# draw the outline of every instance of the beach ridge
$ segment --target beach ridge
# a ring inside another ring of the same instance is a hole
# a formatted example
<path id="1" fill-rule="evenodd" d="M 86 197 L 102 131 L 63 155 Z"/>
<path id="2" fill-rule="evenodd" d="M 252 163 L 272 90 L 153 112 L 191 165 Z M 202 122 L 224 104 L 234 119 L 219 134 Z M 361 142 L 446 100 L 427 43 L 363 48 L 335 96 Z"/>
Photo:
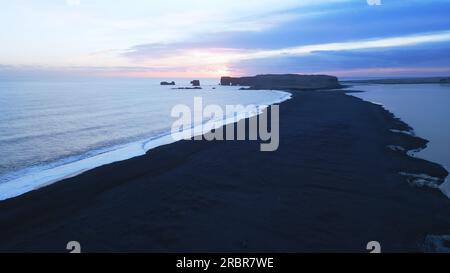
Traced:
<path id="1" fill-rule="evenodd" d="M 442 179 L 449 174 L 438 164 L 408 156 L 407 150 L 426 147 L 426 139 L 391 131 L 412 129 L 382 107 L 348 95 L 341 91 L 305 92 L 292 92 L 293 98 L 280 104 L 280 148 L 275 152 L 259 153 L 258 143 L 247 141 L 211 142 L 205 141 L 181 141 L 154 149 L 142 156 L 92 169 L 80 175 L 0 203 L 0 251 L 51 251 L 64 252 L 67 241 L 78 240 L 86 251 L 144 251 L 148 252 L 245 251 L 291 251 L 300 252 L 347 251 L 366 252 L 365 243 L 376 240 L 381 243 L 385 251 L 399 252 L 422 251 L 426 235 L 450 232 L 450 220 L 446 217 L 450 208 L 450 200 L 435 190 L 425 190 L 412 185 L 399 173 L 425 173 Z M 405 151 L 389 149 L 389 145 L 404 147 Z"/>

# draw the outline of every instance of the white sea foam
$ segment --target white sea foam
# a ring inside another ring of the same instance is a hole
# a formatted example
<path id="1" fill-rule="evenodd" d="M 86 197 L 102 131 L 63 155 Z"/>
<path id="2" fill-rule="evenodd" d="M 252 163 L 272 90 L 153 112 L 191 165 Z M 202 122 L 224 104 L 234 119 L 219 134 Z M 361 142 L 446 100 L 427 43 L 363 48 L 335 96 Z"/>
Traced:
<path id="1" fill-rule="evenodd" d="M 450 198 L 450 182 L 448 178 L 447 178 L 445 182 L 441 184 L 439 188 L 441 192 L 449 198 Z"/>
<path id="2" fill-rule="evenodd" d="M 82 173 L 97 167 L 115 162 L 126 160 L 138 156 L 143 155 L 148 151 L 157 147 L 175 142 L 175 139 L 180 139 L 180 136 L 175 136 L 170 133 L 170 129 L 165 133 L 144 140 L 108 148 L 107 150 L 92 156 L 71 161 L 67 163 L 51 167 L 47 166 L 36 167 L 24 172 L 16 178 L 0 184 L 0 200 L 12 198 L 23 194 L 49 185 L 62 180 Z M 259 102 L 258 105 L 259 112 L 243 112 L 221 119 L 215 120 L 215 124 L 224 125 L 236 122 L 243 119 L 257 115 L 263 111 L 267 106 L 280 103 L 291 98 L 291 93 L 280 91 L 269 91 L 277 94 L 277 98 L 270 101 Z M 179 132 L 182 137 L 200 135 L 208 132 L 202 125 L 198 125 Z M 170 124 L 166 125 L 170 128 Z"/>

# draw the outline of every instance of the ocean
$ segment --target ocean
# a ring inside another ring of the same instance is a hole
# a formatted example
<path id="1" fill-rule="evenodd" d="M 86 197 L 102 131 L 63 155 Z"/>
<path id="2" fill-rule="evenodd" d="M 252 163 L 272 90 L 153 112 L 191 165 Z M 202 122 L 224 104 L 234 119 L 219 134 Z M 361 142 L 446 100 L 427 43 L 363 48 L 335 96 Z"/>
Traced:
<path id="1" fill-rule="evenodd" d="M 219 86 L 218 80 L 202 79 L 202 90 L 173 90 L 173 86 L 162 86 L 158 84 L 165 79 L 87 79 L 68 81 L 63 80 L 45 81 L 0 81 L 0 200 L 10 198 L 99 166 L 141 155 L 152 148 L 173 142 L 170 133 L 171 126 L 176 119 L 170 115 L 174 105 L 183 104 L 193 107 L 195 97 L 202 97 L 204 105 L 215 104 L 222 106 L 231 104 L 254 105 L 267 105 L 290 98 L 290 93 L 278 91 L 241 91 L 239 87 Z M 177 86 L 190 86 L 188 79 L 176 79 Z M 235 113 L 235 117 L 244 117 L 251 113 Z"/>
<path id="2" fill-rule="evenodd" d="M 352 90 L 360 90 L 366 92 L 358 93 L 351 93 L 355 96 L 371 102 L 383 105 L 385 108 L 411 126 L 414 130 L 415 135 L 426 139 L 430 141 L 426 148 L 413 155 L 434 162 L 438 163 L 450 171 L 450 123 L 448 119 L 450 116 L 450 84 L 366 84 L 364 85 L 356 85 L 350 88 Z M 446 183 L 442 184 L 441 189 L 443 193 L 450 197 L 450 182 L 448 178 Z"/>

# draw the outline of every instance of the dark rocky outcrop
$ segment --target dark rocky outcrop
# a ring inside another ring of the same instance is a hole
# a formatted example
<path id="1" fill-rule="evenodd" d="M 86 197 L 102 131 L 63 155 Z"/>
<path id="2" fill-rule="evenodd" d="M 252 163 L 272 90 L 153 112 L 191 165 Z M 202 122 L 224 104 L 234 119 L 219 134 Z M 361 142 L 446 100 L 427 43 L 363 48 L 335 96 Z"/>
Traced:
<path id="1" fill-rule="evenodd" d="M 193 87 L 183 87 L 173 88 L 171 89 L 178 90 L 195 90 L 202 89 L 201 87 L 197 86 Z"/>
<path id="2" fill-rule="evenodd" d="M 190 82 L 194 87 L 196 87 L 200 86 L 200 81 L 198 80 L 194 80 Z"/>
<path id="3" fill-rule="evenodd" d="M 170 82 L 169 82 L 164 81 L 159 84 L 161 85 L 176 85 L 176 83 L 174 81 Z"/>
<path id="4" fill-rule="evenodd" d="M 310 75 L 288 74 L 269 74 L 265 75 L 260 75 L 249 77 L 221 77 L 221 85 L 245 86 L 249 86 L 249 89 L 268 89 L 291 90 L 304 90 L 327 89 L 333 89 L 342 87 L 339 83 L 337 77 L 325 75 Z"/>

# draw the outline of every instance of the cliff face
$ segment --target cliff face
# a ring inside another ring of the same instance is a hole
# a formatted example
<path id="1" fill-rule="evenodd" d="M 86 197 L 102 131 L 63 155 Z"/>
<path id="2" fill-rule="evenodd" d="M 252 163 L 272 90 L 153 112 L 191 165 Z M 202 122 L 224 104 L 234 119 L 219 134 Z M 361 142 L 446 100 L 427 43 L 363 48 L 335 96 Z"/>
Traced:
<path id="1" fill-rule="evenodd" d="M 325 75 L 310 75 L 288 74 L 277 75 L 275 74 L 270 74 L 266 75 L 260 75 L 249 77 L 221 77 L 221 85 L 227 85 L 250 86 L 250 89 L 265 89 L 298 90 L 327 89 L 337 88 L 341 87 L 337 78 L 337 77 Z"/>

